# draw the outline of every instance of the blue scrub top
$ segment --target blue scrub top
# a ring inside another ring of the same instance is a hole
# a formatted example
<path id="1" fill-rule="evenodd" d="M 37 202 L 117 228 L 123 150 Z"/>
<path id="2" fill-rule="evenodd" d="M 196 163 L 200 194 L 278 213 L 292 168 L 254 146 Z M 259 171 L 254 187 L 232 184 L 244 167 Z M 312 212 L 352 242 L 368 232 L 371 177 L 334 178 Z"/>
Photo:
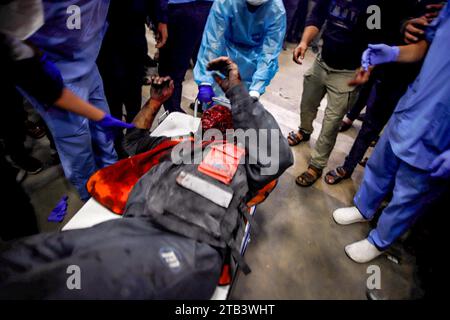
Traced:
<path id="1" fill-rule="evenodd" d="M 419 169 L 428 170 L 433 160 L 440 154 L 450 149 L 450 8 L 448 4 L 442 10 L 441 14 L 430 26 L 427 32 L 427 39 L 431 45 L 419 75 L 399 102 L 393 115 L 389 122 L 385 134 L 389 134 L 392 148 L 395 154 L 402 160 Z"/>
<path id="2" fill-rule="evenodd" d="M 45 24 L 28 40 L 47 53 L 49 58 L 55 63 L 60 70 L 64 80 L 69 81 L 85 76 L 93 70 L 107 26 L 106 21 L 110 0 L 44 0 Z M 79 7 L 80 17 L 80 29 L 74 28 L 73 19 L 75 11 L 69 10 L 72 5 L 75 10 Z"/>

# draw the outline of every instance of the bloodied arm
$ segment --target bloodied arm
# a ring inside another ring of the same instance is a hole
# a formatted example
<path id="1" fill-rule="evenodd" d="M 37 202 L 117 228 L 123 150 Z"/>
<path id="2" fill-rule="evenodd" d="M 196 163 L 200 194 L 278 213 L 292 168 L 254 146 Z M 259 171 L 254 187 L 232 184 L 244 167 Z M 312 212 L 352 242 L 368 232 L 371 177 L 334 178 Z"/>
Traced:
<path id="1" fill-rule="evenodd" d="M 124 140 L 123 145 L 126 151 L 130 156 L 145 152 L 157 146 L 162 141 L 166 139 L 166 137 L 154 137 L 150 136 L 149 132 L 155 118 L 164 102 L 173 94 L 174 86 L 173 81 L 168 77 L 158 77 L 154 76 L 151 81 L 151 91 L 150 93 L 151 97 L 142 108 L 133 121 L 136 128 L 128 130 Z"/>
<path id="2" fill-rule="evenodd" d="M 293 164 L 293 156 L 287 141 L 282 134 L 278 124 L 274 118 L 263 106 L 260 102 L 252 99 L 244 85 L 241 81 L 237 65 L 230 58 L 222 57 L 209 62 L 208 69 L 212 71 L 220 71 L 225 78 L 215 75 L 215 79 L 222 88 L 231 102 L 232 110 L 234 132 L 233 135 L 239 142 L 245 145 L 246 155 L 247 176 L 250 189 L 255 190 L 261 189 L 270 182 L 277 178 L 289 167 Z"/>

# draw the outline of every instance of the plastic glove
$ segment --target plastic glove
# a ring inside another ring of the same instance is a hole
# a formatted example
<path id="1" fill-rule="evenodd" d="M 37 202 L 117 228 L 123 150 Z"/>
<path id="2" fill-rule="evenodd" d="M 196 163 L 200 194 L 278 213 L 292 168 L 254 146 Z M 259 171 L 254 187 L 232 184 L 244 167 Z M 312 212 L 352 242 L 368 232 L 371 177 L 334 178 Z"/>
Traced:
<path id="1" fill-rule="evenodd" d="M 211 85 L 209 84 L 202 84 L 199 86 L 199 90 L 197 98 L 201 103 L 210 104 L 212 104 L 213 100 L 211 99 L 216 96 L 215 95 L 214 90 L 213 90 Z"/>
<path id="2" fill-rule="evenodd" d="M 249 94 L 254 100 L 259 100 L 260 96 L 260 93 L 257 91 L 250 91 Z"/>
<path id="3" fill-rule="evenodd" d="M 397 61 L 400 52 L 400 48 L 396 46 L 392 47 L 384 44 L 369 44 L 369 48 L 364 51 L 362 58 L 362 66 L 366 72 L 368 70 L 369 66 L 373 66 L 386 63 L 393 62 Z"/>
<path id="4" fill-rule="evenodd" d="M 104 128 L 123 128 L 130 129 L 135 128 L 134 124 L 129 124 L 119 120 L 115 118 L 108 114 L 105 114 L 104 118 L 100 120 L 95 122 L 98 125 Z"/>
<path id="5" fill-rule="evenodd" d="M 68 196 L 66 195 L 61 198 L 56 207 L 54 208 L 48 217 L 48 221 L 51 222 L 62 222 L 67 212 L 68 202 Z"/>
<path id="6" fill-rule="evenodd" d="M 436 158 L 435 158 L 430 167 L 431 173 L 431 177 L 438 178 L 449 179 L 450 177 L 450 150 L 441 154 Z"/>

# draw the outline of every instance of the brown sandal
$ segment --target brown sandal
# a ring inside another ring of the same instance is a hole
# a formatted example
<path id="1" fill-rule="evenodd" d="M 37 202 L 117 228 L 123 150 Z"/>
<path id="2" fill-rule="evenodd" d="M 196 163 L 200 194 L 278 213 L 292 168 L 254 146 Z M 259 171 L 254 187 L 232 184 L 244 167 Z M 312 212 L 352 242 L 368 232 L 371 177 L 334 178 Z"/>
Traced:
<path id="1" fill-rule="evenodd" d="M 309 141 L 310 137 L 310 134 L 307 133 L 301 129 L 300 128 L 297 132 L 293 131 L 290 132 L 287 137 L 289 145 L 292 147 L 297 145 L 303 142 Z"/>
<path id="2" fill-rule="evenodd" d="M 301 175 L 296 178 L 296 184 L 302 187 L 308 187 L 312 185 L 320 178 L 322 174 L 322 170 L 309 165 L 308 169 L 307 171 L 303 172 Z M 313 171 L 314 173 L 315 174 L 311 174 L 308 170 L 309 170 Z"/>

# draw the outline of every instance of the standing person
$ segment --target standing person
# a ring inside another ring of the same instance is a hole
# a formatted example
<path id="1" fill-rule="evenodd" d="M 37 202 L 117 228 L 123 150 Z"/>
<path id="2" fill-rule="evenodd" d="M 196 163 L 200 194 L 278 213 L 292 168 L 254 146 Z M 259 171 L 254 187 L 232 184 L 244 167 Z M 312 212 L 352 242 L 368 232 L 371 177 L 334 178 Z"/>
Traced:
<path id="1" fill-rule="evenodd" d="M 376 65 L 392 62 L 417 62 L 426 57 L 419 75 L 399 102 L 383 134 L 366 166 L 363 181 L 354 199 L 354 207 L 337 209 L 333 214 L 334 221 L 342 225 L 368 221 L 374 216 L 383 200 L 392 192 L 392 198 L 388 205 L 382 212 L 375 229 L 371 231 L 367 238 L 349 245 L 344 249 L 348 256 L 357 263 L 369 262 L 381 254 L 416 221 L 426 207 L 430 203 L 446 190 L 450 177 L 450 85 L 448 78 L 450 71 L 450 8 L 447 4 L 442 10 L 440 16 L 430 24 L 426 34 L 426 39 L 414 44 L 399 47 L 382 44 L 370 46 L 364 55 L 363 66 Z M 357 76 L 357 82 L 367 78 L 367 72 L 363 71 Z"/>
<path id="2" fill-rule="evenodd" d="M 43 167 L 42 162 L 30 155 L 27 151 L 24 144 L 26 139 L 26 130 L 25 121 L 27 117 L 27 114 L 24 108 L 24 103 L 22 95 L 18 92 L 14 86 L 3 85 L 2 88 L 3 95 L 2 99 L 5 106 L 3 109 L 3 115 L 7 121 L 0 127 L 0 137 L 3 141 L 6 153 L 8 154 L 14 166 L 23 169 L 29 174 L 36 174 L 42 171 Z"/>
<path id="3" fill-rule="evenodd" d="M 383 1 L 374 1 L 318 0 L 307 19 L 306 27 L 300 43 L 293 53 L 294 63 L 301 64 L 311 42 L 319 33 L 326 20 L 327 22 L 323 34 L 323 47 L 312 67 L 305 73 L 303 91 L 300 108 L 300 123 L 299 130 L 290 132 L 288 138 L 290 145 L 294 146 L 309 140 L 313 130 L 313 122 L 316 117 L 321 100 L 327 95 L 328 103 L 326 108 L 321 131 L 312 153 L 308 169 L 296 178 L 296 182 L 299 186 L 308 187 L 320 178 L 335 144 L 342 119 L 356 101 L 359 91 L 359 87 L 351 86 L 347 83 L 352 80 L 355 72 L 360 65 L 360 56 L 372 38 L 380 37 L 379 28 L 368 28 L 368 22 L 371 16 L 370 6 L 376 4 L 381 6 Z M 390 12 L 396 8 L 382 6 L 381 12 Z M 390 19 L 383 19 L 381 29 L 386 29 Z"/>
<path id="4" fill-rule="evenodd" d="M 195 64 L 205 25 L 213 2 L 213 0 L 168 0 L 168 29 L 169 37 L 166 46 L 160 49 L 159 62 L 159 74 L 162 76 L 169 76 L 173 79 L 175 88 L 173 95 L 169 100 L 165 102 L 164 107 L 169 112 L 184 112 L 181 106 L 183 82 L 186 72 L 189 67 L 192 58 Z"/>
<path id="5" fill-rule="evenodd" d="M 216 0 L 213 5 L 206 25 L 196 65 L 194 69 L 194 77 L 199 87 L 198 99 L 202 104 L 211 105 L 213 96 L 224 96 L 223 92 L 215 82 L 211 72 L 206 70 L 208 62 L 221 56 L 228 56 L 236 62 L 240 69 L 242 78 L 251 96 L 255 99 L 259 99 L 278 70 L 278 57 L 281 51 L 286 30 L 286 15 L 282 0 Z"/>
<path id="6" fill-rule="evenodd" d="M 148 17 L 154 13 L 157 19 L 157 48 L 163 47 L 167 39 L 167 20 L 166 16 L 167 0 L 112 0 L 109 9 L 107 21 L 108 25 L 97 62 L 104 85 L 105 95 L 112 115 L 119 119 L 123 119 L 123 107 L 125 107 L 127 122 L 131 122 L 140 110 L 142 102 L 142 88 L 148 49 L 145 24 Z M 123 132 L 118 132 L 115 138 L 115 148 L 120 158 L 127 157 L 122 147 Z"/>
<path id="7" fill-rule="evenodd" d="M 415 0 L 411 1 L 410 8 L 405 8 L 405 13 L 408 14 L 401 28 L 404 34 L 404 38 L 402 43 L 414 43 L 423 39 L 424 31 L 423 29 L 438 15 L 446 0 Z M 418 63 L 414 66 L 409 65 L 405 68 L 397 65 L 391 68 L 387 72 L 388 74 L 380 72 L 379 75 L 383 75 L 387 82 L 391 78 L 396 78 L 394 73 L 401 73 L 406 75 L 401 79 L 402 83 L 392 82 L 381 89 L 375 90 L 383 92 L 384 88 L 391 90 L 390 85 L 394 85 L 397 89 L 401 91 L 397 96 L 397 100 L 391 108 L 391 112 L 400 98 L 406 90 L 406 85 L 413 81 L 419 72 L 422 64 Z M 359 117 L 362 110 L 366 107 L 366 103 L 371 96 L 372 88 L 376 83 L 380 84 L 380 81 L 376 81 L 373 75 L 367 83 L 363 85 L 358 100 L 352 108 L 346 115 L 342 121 L 340 131 L 343 132 L 349 129 L 355 120 Z M 383 125 L 387 122 L 387 118 Z M 387 36 L 392 37 L 392 35 Z"/>
<path id="8" fill-rule="evenodd" d="M 287 20 L 286 29 L 286 41 L 288 42 L 297 43 L 299 40 L 300 34 L 304 26 L 306 17 L 308 12 L 308 0 L 283 0 L 286 12 L 286 22 Z"/>
<path id="9" fill-rule="evenodd" d="M 409 84 L 412 83 L 419 73 L 422 62 L 411 65 L 393 64 L 380 66 L 375 69 L 368 82 L 363 87 L 369 86 L 372 90 L 372 97 L 367 103 L 366 116 L 363 124 L 343 165 L 335 169 L 328 172 L 325 177 L 325 182 L 329 184 L 336 184 L 345 179 L 350 178 L 358 163 L 363 159 L 364 155 L 372 142 L 377 140 L 379 135 L 391 116 L 398 102 L 407 90 Z M 425 5 L 422 0 L 419 4 L 422 8 L 419 19 L 427 24 L 431 22 L 439 14 L 439 10 L 443 7 L 442 3 L 435 4 L 432 0 Z M 395 34 L 388 37 L 394 40 L 392 44 L 405 44 L 405 42 L 416 43 L 424 38 L 425 25 L 417 25 L 416 32 L 401 34 L 399 34 L 400 38 L 396 40 Z M 406 21 L 404 29 L 409 29 L 410 24 L 415 24 L 416 18 Z M 416 36 L 416 41 L 405 38 L 410 35 Z M 430 9 L 435 13 L 430 16 Z M 398 78 L 399 73 L 403 76 Z M 364 104 L 360 100 L 359 104 Z"/>
<path id="10" fill-rule="evenodd" d="M 14 93 L 16 86 L 19 87 L 44 105 L 55 105 L 69 112 L 74 112 L 93 121 L 98 125 L 105 128 L 114 127 L 133 127 L 115 119 L 73 94 L 64 84 L 61 75 L 58 70 L 46 57 L 21 40 L 25 39 L 35 32 L 43 23 L 42 0 L 0 0 L 0 17 L 5 17 L 9 19 L 0 19 L 0 75 L 0 86 L 6 93 L 5 99 L 0 102 L 2 109 L 8 112 L 10 108 L 17 108 L 21 107 L 10 103 L 9 94 Z M 0 240 L 9 240 L 19 237 L 33 234 L 38 232 L 38 228 L 34 210 L 28 197 L 16 179 L 16 172 L 6 160 L 3 146 L 0 146 L 0 175 L 4 184 L 8 186 L 7 191 L 1 193 L 0 200 L 3 205 L 0 229 Z M 10 127 L 11 132 L 18 128 Z M 13 100 L 19 99 L 15 94 Z"/>
<path id="11" fill-rule="evenodd" d="M 82 98 L 109 114 L 109 109 L 104 94 L 102 80 L 98 71 L 96 60 L 106 28 L 106 18 L 110 0 L 99 0 L 55 1 L 44 0 L 45 24 L 28 40 L 41 50 L 45 52 L 49 60 L 55 63 L 61 72 L 65 86 Z M 88 178 L 98 169 L 112 164 L 117 161 L 117 155 L 114 149 L 113 139 L 112 135 L 97 124 L 85 118 L 66 111 L 44 105 L 31 96 L 26 97 L 40 113 L 53 135 L 60 159 L 66 176 L 77 189 L 82 200 L 87 200 L 89 196 L 85 186 Z"/>

